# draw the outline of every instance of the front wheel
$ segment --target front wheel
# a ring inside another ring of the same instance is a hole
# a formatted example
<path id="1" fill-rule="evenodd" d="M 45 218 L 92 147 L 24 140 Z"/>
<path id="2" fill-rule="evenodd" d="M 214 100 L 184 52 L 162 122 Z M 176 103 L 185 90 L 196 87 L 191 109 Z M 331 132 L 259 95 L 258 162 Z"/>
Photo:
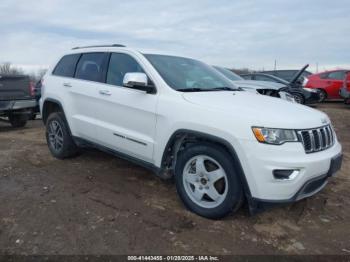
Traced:
<path id="1" fill-rule="evenodd" d="M 324 90 L 320 89 L 319 90 L 319 102 L 324 102 L 327 97 L 327 94 Z"/>
<path id="2" fill-rule="evenodd" d="M 242 204 L 243 200 L 243 191 L 241 182 L 235 170 L 232 159 L 225 150 L 218 146 L 207 144 L 201 144 L 188 147 L 179 154 L 176 164 L 175 171 L 175 180 L 178 193 L 185 206 L 195 213 L 201 216 L 214 219 L 220 218 L 231 212 L 238 210 Z"/>
<path id="3" fill-rule="evenodd" d="M 304 99 L 303 95 L 302 95 L 298 93 L 293 93 L 295 94 L 292 94 L 294 99 L 296 103 L 300 104 L 304 104 L 305 103 L 305 99 Z"/>

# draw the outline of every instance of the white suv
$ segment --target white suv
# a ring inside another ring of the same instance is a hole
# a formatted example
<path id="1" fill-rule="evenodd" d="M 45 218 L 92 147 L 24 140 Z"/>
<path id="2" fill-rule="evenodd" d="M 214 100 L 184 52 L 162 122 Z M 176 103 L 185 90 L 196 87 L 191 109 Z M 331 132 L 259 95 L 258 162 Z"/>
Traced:
<path id="1" fill-rule="evenodd" d="M 75 48 L 63 56 L 44 76 L 40 106 L 46 129 L 47 142 L 52 155 L 60 159 L 75 156 L 79 147 L 92 146 L 138 163 L 152 170 L 162 178 L 174 178 L 179 196 L 188 208 L 199 215 L 211 218 L 219 218 L 239 208 L 245 199 L 253 213 L 267 204 L 291 202 L 313 195 L 324 187 L 328 178 L 340 168 L 342 159 L 341 148 L 327 115 L 311 108 L 270 97 L 258 95 L 238 89 L 227 79 L 210 66 L 196 60 L 181 57 L 142 53 L 120 45 Z"/>

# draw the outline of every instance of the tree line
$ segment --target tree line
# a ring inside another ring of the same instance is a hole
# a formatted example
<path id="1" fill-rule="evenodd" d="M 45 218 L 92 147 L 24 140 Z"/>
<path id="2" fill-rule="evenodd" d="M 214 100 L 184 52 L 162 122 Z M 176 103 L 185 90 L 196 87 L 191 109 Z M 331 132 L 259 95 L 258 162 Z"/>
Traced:
<path id="1" fill-rule="evenodd" d="M 10 62 L 6 62 L 1 64 L 0 65 L 0 75 L 29 75 L 30 79 L 33 81 L 37 81 L 41 79 L 44 75 L 46 73 L 47 69 L 43 69 L 37 70 L 38 71 L 32 73 L 26 74 L 22 68 L 14 66 Z"/>

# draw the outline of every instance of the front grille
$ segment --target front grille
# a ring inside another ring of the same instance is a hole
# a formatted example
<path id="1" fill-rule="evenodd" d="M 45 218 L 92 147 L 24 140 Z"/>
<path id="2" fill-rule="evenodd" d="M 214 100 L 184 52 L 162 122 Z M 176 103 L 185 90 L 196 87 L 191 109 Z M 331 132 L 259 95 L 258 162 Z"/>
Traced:
<path id="1" fill-rule="evenodd" d="M 334 135 L 332 129 L 330 125 L 329 125 L 318 128 L 305 130 L 301 130 L 297 131 L 300 139 L 303 144 L 306 153 L 310 153 L 317 152 L 324 150 L 334 145 Z"/>

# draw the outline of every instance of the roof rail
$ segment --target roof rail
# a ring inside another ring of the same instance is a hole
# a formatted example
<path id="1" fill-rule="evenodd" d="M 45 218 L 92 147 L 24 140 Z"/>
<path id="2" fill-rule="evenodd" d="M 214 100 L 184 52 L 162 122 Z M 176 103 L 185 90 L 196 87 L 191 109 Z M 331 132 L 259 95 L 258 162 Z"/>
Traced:
<path id="1" fill-rule="evenodd" d="M 117 44 L 113 44 L 111 45 L 97 45 L 89 46 L 75 47 L 71 49 L 73 50 L 85 48 L 89 48 L 102 47 L 126 47 L 125 45 Z"/>

